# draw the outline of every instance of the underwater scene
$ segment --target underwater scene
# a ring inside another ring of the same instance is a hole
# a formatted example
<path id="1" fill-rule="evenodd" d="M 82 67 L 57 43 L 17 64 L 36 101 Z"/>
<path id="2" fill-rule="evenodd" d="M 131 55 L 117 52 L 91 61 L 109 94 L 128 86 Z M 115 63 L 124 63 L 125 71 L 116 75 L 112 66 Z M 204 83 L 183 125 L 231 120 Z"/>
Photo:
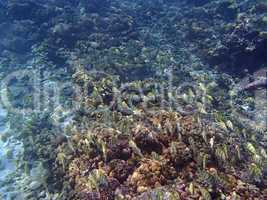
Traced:
<path id="1" fill-rule="evenodd" d="M 0 200 L 267 200 L 267 0 L 0 0 Z"/>

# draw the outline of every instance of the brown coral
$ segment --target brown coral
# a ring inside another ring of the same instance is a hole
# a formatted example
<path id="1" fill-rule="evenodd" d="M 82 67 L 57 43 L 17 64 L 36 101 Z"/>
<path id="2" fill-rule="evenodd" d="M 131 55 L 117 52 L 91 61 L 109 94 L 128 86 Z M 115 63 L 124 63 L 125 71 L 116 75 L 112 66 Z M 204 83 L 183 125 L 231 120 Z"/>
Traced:
<path id="1" fill-rule="evenodd" d="M 137 192 L 141 193 L 146 191 L 150 188 L 157 187 L 166 184 L 166 179 L 162 174 L 163 167 L 161 163 L 157 161 L 153 160 L 143 159 L 145 160 L 142 160 L 140 165 L 133 173 L 129 178 L 129 181 L 132 186 L 136 188 Z"/>

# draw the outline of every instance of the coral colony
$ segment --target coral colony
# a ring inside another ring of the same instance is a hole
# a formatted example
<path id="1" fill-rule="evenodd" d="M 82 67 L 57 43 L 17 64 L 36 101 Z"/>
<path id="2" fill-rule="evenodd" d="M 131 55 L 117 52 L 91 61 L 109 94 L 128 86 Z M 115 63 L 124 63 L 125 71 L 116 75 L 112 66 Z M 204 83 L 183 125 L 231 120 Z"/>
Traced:
<path id="1" fill-rule="evenodd" d="M 0 99 L 0 199 L 7 200 L 186 200 L 267 200 L 267 132 L 266 128 L 267 110 L 266 94 L 267 52 L 267 2 L 259 0 L 135 0 L 0 0 Z"/>

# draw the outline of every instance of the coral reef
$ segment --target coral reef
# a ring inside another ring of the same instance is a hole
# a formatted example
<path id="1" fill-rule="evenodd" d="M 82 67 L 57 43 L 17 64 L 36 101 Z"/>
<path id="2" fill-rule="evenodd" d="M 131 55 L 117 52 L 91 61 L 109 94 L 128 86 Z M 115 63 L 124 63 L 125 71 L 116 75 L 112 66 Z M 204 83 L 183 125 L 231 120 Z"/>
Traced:
<path id="1" fill-rule="evenodd" d="M 266 86 L 266 72 L 261 79 L 253 80 L 252 73 L 267 66 L 266 2 L 259 0 L 218 0 L 214 1 L 206 0 L 138 0 L 134 1 L 124 0 L 76 0 L 72 1 L 52 0 L 7 0 L 0 3 L 0 78 L 3 82 L 1 103 L 8 113 L 5 117 L 9 124 L 10 130 L 1 134 L 1 139 L 6 145 L 5 158 L 16 162 L 16 168 L 5 181 L 0 181 L 0 188 L 5 188 L 3 199 L 99 199 L 103 200 L 122 199 L 267 199 L 267 157 L 266 102 L 264 94 L 257 86 Z M 17 156 L 13 148 L 9 148 L 8 143 L 17 143 L 23 147 Z M 256 97 L 253 93 L 254 89 L 261 94 Z M 5 79 L 15 72 L 15 78 Z M 0 159 L 0 170 L 5 166 Z M 243 83 L 242 78 L 247 75 L 247 79 Z"/>
<path id="2" fill-rule="evenodd" d="M 100 199 L 110 199 L 121 198 L 126 199 L 139 198 L 138 194 L 164 188 L 173 195 L 178 195 L 182 199 L 190 198 L 197 199 L 208 199 L 218 198 L 223 195 L 227 198 L 239 197 L 240 199 L 255 198 L 263 199 L 265 191 L 258 188 L 253 184 L 258 184 L 262 186 L 263 182 L 259 183 L 255 182 L 248 183 L 246 178 L 241 174 L 246 174 L 246 170 L 250 170 L 254 174 L 254 169 L 245 169 L 251 161 L 240 158 L 247 154 L 245 148 L 251 148 L 252 154 L 258 154 L 252 145 L 249 142 L 249 147 L 241 146 L 237 149 L 238 143 L 236 142 L 221 144 L 223 131 L 218 128 L 213 128 L 208 124 L 196 121 L 195 117 L 189 116 L 183 117 L 176 113 L 164 111 L 160 111 L 155 115 L 143 113 L 134 120 L 132 128 L 129 133 L 122 133 L 118 130 L 107 130 L 103 128 L 92 129 L 84 135 L 78 133 L 73 135 L 73 145 L 76 150 L 65 162 L 70 163 L 61 169 L 66 173 L 65 179 L 71 182 L 76 194 L 75 198 L 84 199 L 80 195 L 86 195 L 90 196 L 95 195 Z M 258 164 L 252 164 L 257 168 L 255 172 L 260 170 Z M 214 144 L 210 144 L 213 139 Z M 234 149 L 231 145 L 235 145 Z"/>

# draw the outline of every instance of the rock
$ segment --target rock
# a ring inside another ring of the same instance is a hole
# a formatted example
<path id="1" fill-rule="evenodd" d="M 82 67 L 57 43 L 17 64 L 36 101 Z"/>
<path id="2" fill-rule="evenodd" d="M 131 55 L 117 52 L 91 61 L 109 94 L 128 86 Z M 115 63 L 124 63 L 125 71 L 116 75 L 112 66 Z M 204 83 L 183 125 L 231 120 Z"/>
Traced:
<path id="1" fill-rule="evenodd" d="M 184 144 L 186 143 L 180 142 L 174 142 L 170 145 L 172 146 L 168 148 L 167 153 L 169 155 L 171 155 L 171 160 L 174 164 L 174 166 L 179 167 L 181 167 L 185 165 L 192 160 L 192 153 L 190 149 Z"/>
<path id="2" fill-rule="evenodd" d="M 166 182 L 166 180 L 164 176 L 162 176 L 162 173 L 163 167 L 160 162 L 153 160 L 143 159 L 142 162 L 142 164 L 136 169 L 132 175 L 133 176 L 129 176 L 128 182 L 129 181 L 131 185 L 137 188 L 140 187 L 144 187 L 140 189 L 142 190 L 149 187 L 150 188 L 159 187 L 157 186 L 164 185 Z"/>
<path id="3" fill-rule="evenodd" d="M 118 187 L 120 186 L 120 182 L 115 178 L 108 178 L 108 183 L 109 189 L 113 192 L 115 192 Z"/>
<path id="4" fill-rule="evenodd" d="M 115 178 L 117 179 L 122 183 L 128 178 L 129 174 L 131 174 L 133 170 L 133 166 L 132 168 L 126 161 L 122 160 L 114 159 L 116 160 L 112 160 L 109 165 L 111 168 L 111 170 L 109 174 L 110 176 Z"/>
<path id="5" fill-rule="evenodd" d="M 135 137 L 135 142 L 137 145 L 143 152 L 150 153 L 153 151 L 157 153 L 161 153 L 163 148 L 162 144 L 161 144 L 153 133 L 151 133 L 144 131 L 140 130 L 142 131 Z"/>
<path id="6" fill-rule="evenodd" d="M 59 134 L 59 136 L 58 134 L 52 142 L 52 144 L 55 144 L 53 145 L 58 146 L 62 144 L 62 143 L 66 143 L 68 139 L 67 138 L 65 135 L 61 134 Z"/>
<path id="7" fill-rule="evenodd" d="M 131 156 L 132 151 L 131 150 L 128 143 L 128 137 L 123 135 L 119 135 L 116 144 L 110 144 L 108 145 L 107 158 L 108 161 L 114 159 L 128 160 Z"/>

